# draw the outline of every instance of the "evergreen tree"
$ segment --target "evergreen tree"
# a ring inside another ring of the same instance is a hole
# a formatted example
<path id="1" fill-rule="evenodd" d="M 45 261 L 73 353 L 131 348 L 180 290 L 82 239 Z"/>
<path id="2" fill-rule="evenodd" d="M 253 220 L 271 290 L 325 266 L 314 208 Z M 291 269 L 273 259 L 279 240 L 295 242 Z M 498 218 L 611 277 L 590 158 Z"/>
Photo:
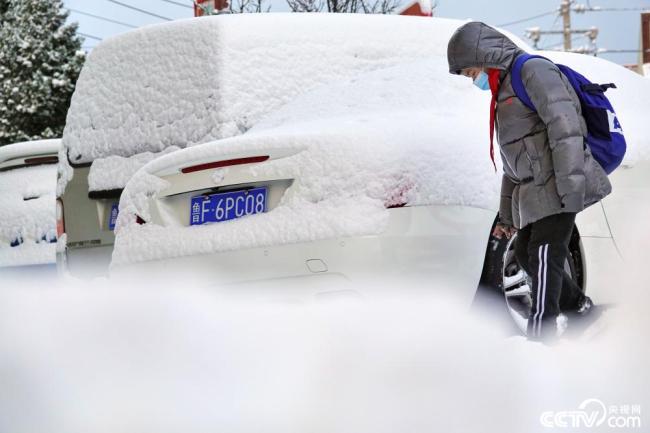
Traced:
<path id="1" fill-rule="evenodd" d="M 62 11 L 62 0 L 0 0 L 0 145 L 41 138 L 61 137 L 70 101 L 85 55 L 81 48 L 83 39 L 76 35 L 77 24 L 66 24 L 67 12 Z"/>

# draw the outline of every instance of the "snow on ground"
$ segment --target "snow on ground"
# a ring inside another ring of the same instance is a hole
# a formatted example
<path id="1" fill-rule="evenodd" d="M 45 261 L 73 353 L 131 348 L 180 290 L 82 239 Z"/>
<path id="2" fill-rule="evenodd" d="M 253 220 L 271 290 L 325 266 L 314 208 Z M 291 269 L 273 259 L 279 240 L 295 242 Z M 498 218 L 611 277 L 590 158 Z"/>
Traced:
<path id="1" fill-rule="evenodd" d="M 115 156 L 111 156 L 104 158 L 99 158 L 94 160 L 91 165 L 88 176 L 89 191 L 96 191 L 116 189 L 122 189 L 133 175 L 143 166 L 147 163 L 160 156 L 180 149 L 175 146 L 171 146 L 159 153 L 146 152 L 128 157 Z"/>
<path id="2" fill-rule="evenodd" d="M 255 247 L 319 240 L 337 237 L 377 234 L 383 231 L 388 219 L 387 206 L 403 204 L 416 205 L 441 204 L 474 206 L 497 210 L 500 178 L 492 169 L 487 145 L 488 95 L 474 88 L 470 82 L 448 74 L 446 59 L 436 57 L 429 60 L 413 62 L 362 74 L 341 82 L 323 86 L 296 99 L 261 122 L 244 135 L 191 147 L 159 158 L 145 166 L 127 186 L 122 196 L 112 264 Z M 148 220 L 149 212 L 146 198 L 166 188 L 157 181 L 154 189 L 148 187 L 147 179 L 166 166 L 181 167 L 214 160 L 240 152 L 255 156 L 275 148 L 292 149 L 295 155 L 250 167 L 251 177 L 268 177 L 295 180 L 290 193 L 285 194 L 279 206 L 265 214 L 211 225 L 187 227 L 165 227 L 153 224 L 135 225 L 135 213 Z M 484 127 L 467 128 L 468 120 Z"/>
<path id="3" fill-rule="evenodd" d="M 86 162 L 111 155 L 130 156 L 137 153 L 156 152 L 173 145 L 182 147 L 240 134 L 252 127 L 261 117 L 303 93 L 321 84 L 345 80 L 360 73 L 432 56 L 445 56 L 448 38 L 463 21 L 447 19 L 350 14 L 246 14 L 185 20 L 148 27 L 107 39 L 96 47 L 87 60 L 73 96 L 64 134 L 64 144 L 73 163 Z"/>
<path id="4" fill-rule="evenodd" d="M 430 285 L 430 297 L 407 298 L 401 285 L 393 287 L 386 298 L 371 296 L 376 287 L 362 288 L 370 295 L 355 302 L 334 301 L 324 297 L 307 304 L 280 302 L 262 304 L 246 297 L 234 304 L 217 295 L 218 289 L 113 284 L 107 280 L 79 283 L 65 281 L 16 285 L 3 277 L 0 302 L 0 431 L 66 433 L 76 430 L 87 433 L 156 431 L 161 433 L 222 431 L 235 432 L 332 432 L 379 433 L 400 431 L 427 432 L 549 432 L 539 421 L 544 412 L 578 412 L 581 402 L 597 398 L 609 410 L 640 410 L 641 428 L 608 428 L 607 421 L 629 422 L 608 413 L 604 426 L 573 428 L 566 431 L 646 431 L 650 401 L 650 350 L 645 342 L 650 338 L 649 294 L 645 252 L 650 246 L 646 221 L 650 220 L 649 190 L 646 167 L 639 166 L 613 173 L 625 187 L 612 205 L 617 212 L 615 235 L 622 239 L 624 262 L 594 247 L 587 250 L 590 260 L 588 287 L 598 306 L 585 321 L 570 319 L 567 335 L 555 346 L 532 343 L 503 331 L 505 310 L 501 297 L 480 314 L 441 295 L 445 288 Z M 586 417 L 602 416 L 597 403 L 590 405 Z M 322 289 L 336 293 L 336 284 Z"/>
<path id="5" fill-rule="evenodd" d="M 48 242 L 56 239 L 55 218 L 55 208 L 56 164 L 21 168 L 0 172 L 0 266 L 32 264 L 53 263 L 55 259 L 55 245 Z M 22 239 L 23 244 L 13 247 L 9 245 L 18 239 Z"/>
<path id="6" fill-rule="evenodd" d="M 596 248 L 589 249 L 588 289 L 598 305 L 591 316 L 582 322 L 570 318 L 568 333 L 557 345 L 542 345 L 505 332 L 503 298 L 497 298 L 482 314 L 441 295 L 445 288 L 430 285 L 430 297 L 407 298 L 402 286 L 393 286 L 386 298 L 371 295 L 376 287 L 362 288 L 369 296 L 351 303 L 324 297 L 307 304 L 283 302 L 261 303 L 247 297 L 234 304 L 217 295 L 218 289 L 191 289 L 185 285 L 148 287 L 138 284 L 114 285 L 107 280 L 79 283 L 68 280 L 17 286 L 4 278 L 0 300 L 0 431 L 66 433 L 76 430 L 87 433 L 156 431 L 161 433 L 222 431 L 235 432 L 319 432 L 392 433 L 396 431 L 466 433 L 549 432 L 539 421 L 544 412 L 578 411 L 581 402 L 597 398 L 607 409 L 640 410 L 641 428 L 581 427 L 566 431 L 646 431 L 650 401 L 650 350 L 645 342 L 650 338 L 650 325 L 646 251 L 650 246 L 646 221 L 650 220 L 650 189 L 635 172 L 641 165 L 614 174 L 634 196 L 620 195 L 612 205 L 617 214 L 616 238 L 625 237 L 623 262 Z M 597 403 L 589 406 L 586 416 L 602 416 Z M 322 289 L 336 294 L 336 284 Z"/>
<path id="7" fill-rule="evenodd" d="M 608 407 L 640 405 L 643 429 L 608 429 L 606 425 L 593 431 L 643 431 L 648 421 L 650 375 L 647 370 L 650 354 L 646 343 L 650 328 L 646 307 L 650 298 L 637 262 L 629 270 L 613 268 L 620 287 L 613 290 L 616 303 L 602 306 L 585 333 L 549 346 L 528 342 L 521 337 L 505 337 L 492 315 L 475 314 L 437 294 L 438 287 L 432 287 L 430 299 L 405 299 L 396 286 L 393 299 L 299 305 L 225 302 L 209 290 L 156 287 L 114 287 L 102 280 L 77 286 L 70 282 L 49 290 L 26 287 L 6 288 L 0 293 L 0 399 L 0 431 L 21 432 L 187 432 L 221 431 L 236 432 L 317 432 L 350 431 L 357 433 L 412 432 L 545 432 L 539 420 L 543 412 L 575 411 L 581 402 L 595 397 Z"/>

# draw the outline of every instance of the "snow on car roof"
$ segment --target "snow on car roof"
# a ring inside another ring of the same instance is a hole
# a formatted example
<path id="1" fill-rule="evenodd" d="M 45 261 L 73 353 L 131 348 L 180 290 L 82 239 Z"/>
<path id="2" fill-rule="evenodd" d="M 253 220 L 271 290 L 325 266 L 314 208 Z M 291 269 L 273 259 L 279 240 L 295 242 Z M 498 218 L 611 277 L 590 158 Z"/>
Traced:
<path id="1" fill-rule="evenodd" d="M 146 152 L 134 155 L 129 157 L 113 156 L 95 159 L 91 165 L 88 176 L 88 191 L 103 191 L 115 189 L 122 189 L 133 175 L 145 164 L 162 155 L 168 153 L 178 150 L 180 148 L 172 146 L 159 153 Z"/>
<path id="2" fill-rule="evenodd" d="M 63 139 L 71 163 L 87 163 L 99 158 L 115 155 L 126 157 L 145 152 L 159 152 L 169 146 L 185 147 L 243 133 L 253 126 L 257 120 L 300 94 L 325 83 L 343 80 L 360 73 L 432 56 L 445 56 L 448 38 L 463 21 L 450 19 L 348 14 L 245 14 L 184 20 L 147 27 L 108 39 L 97 46 L 89 56 L 79 78 L 68 115 Z"/>
<path id="3" fill-rule="evenodd" d="M 54 154 L 58 153 L 61 143 L 61 139 L 49 139 L 45 140 L 38 140 L 15 143 L 3 146 L 0 146 L 0 163 L 13 159 L 35 155 Z"/>

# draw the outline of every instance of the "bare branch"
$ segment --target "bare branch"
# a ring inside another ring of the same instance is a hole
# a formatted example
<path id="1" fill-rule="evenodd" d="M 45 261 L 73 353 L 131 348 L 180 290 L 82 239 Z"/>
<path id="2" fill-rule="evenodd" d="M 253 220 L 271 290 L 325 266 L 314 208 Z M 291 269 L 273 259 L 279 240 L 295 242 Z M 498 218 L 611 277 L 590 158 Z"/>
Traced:
<path id="1" fill-rule="evenodd" d="M 265 6 L 266 0 L 234 0 L 234 3 L 229 4 L 229 9 L 231 13 L 258 13 L 269 12 L 271 9 L 271 5 Z"/>
<path id="2" fill-rule="evenodd" d="M 288 5 L 293 12 L 321 12 L 324 7 L 323 0 L 286 0 Z"/>

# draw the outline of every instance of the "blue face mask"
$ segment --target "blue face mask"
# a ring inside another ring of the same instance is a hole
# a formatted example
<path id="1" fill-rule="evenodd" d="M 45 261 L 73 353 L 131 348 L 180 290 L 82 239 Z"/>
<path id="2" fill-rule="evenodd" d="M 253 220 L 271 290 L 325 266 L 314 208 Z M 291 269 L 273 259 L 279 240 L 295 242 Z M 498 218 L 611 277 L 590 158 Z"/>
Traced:
<path id="1" fill-rule="evenodd" d="M 479 74 L 473 82 L 473 84 L 482 90 L 490 90 L 490 87 L 488 79 L 488 75 L 483 71 L 479 73 Z"/>

